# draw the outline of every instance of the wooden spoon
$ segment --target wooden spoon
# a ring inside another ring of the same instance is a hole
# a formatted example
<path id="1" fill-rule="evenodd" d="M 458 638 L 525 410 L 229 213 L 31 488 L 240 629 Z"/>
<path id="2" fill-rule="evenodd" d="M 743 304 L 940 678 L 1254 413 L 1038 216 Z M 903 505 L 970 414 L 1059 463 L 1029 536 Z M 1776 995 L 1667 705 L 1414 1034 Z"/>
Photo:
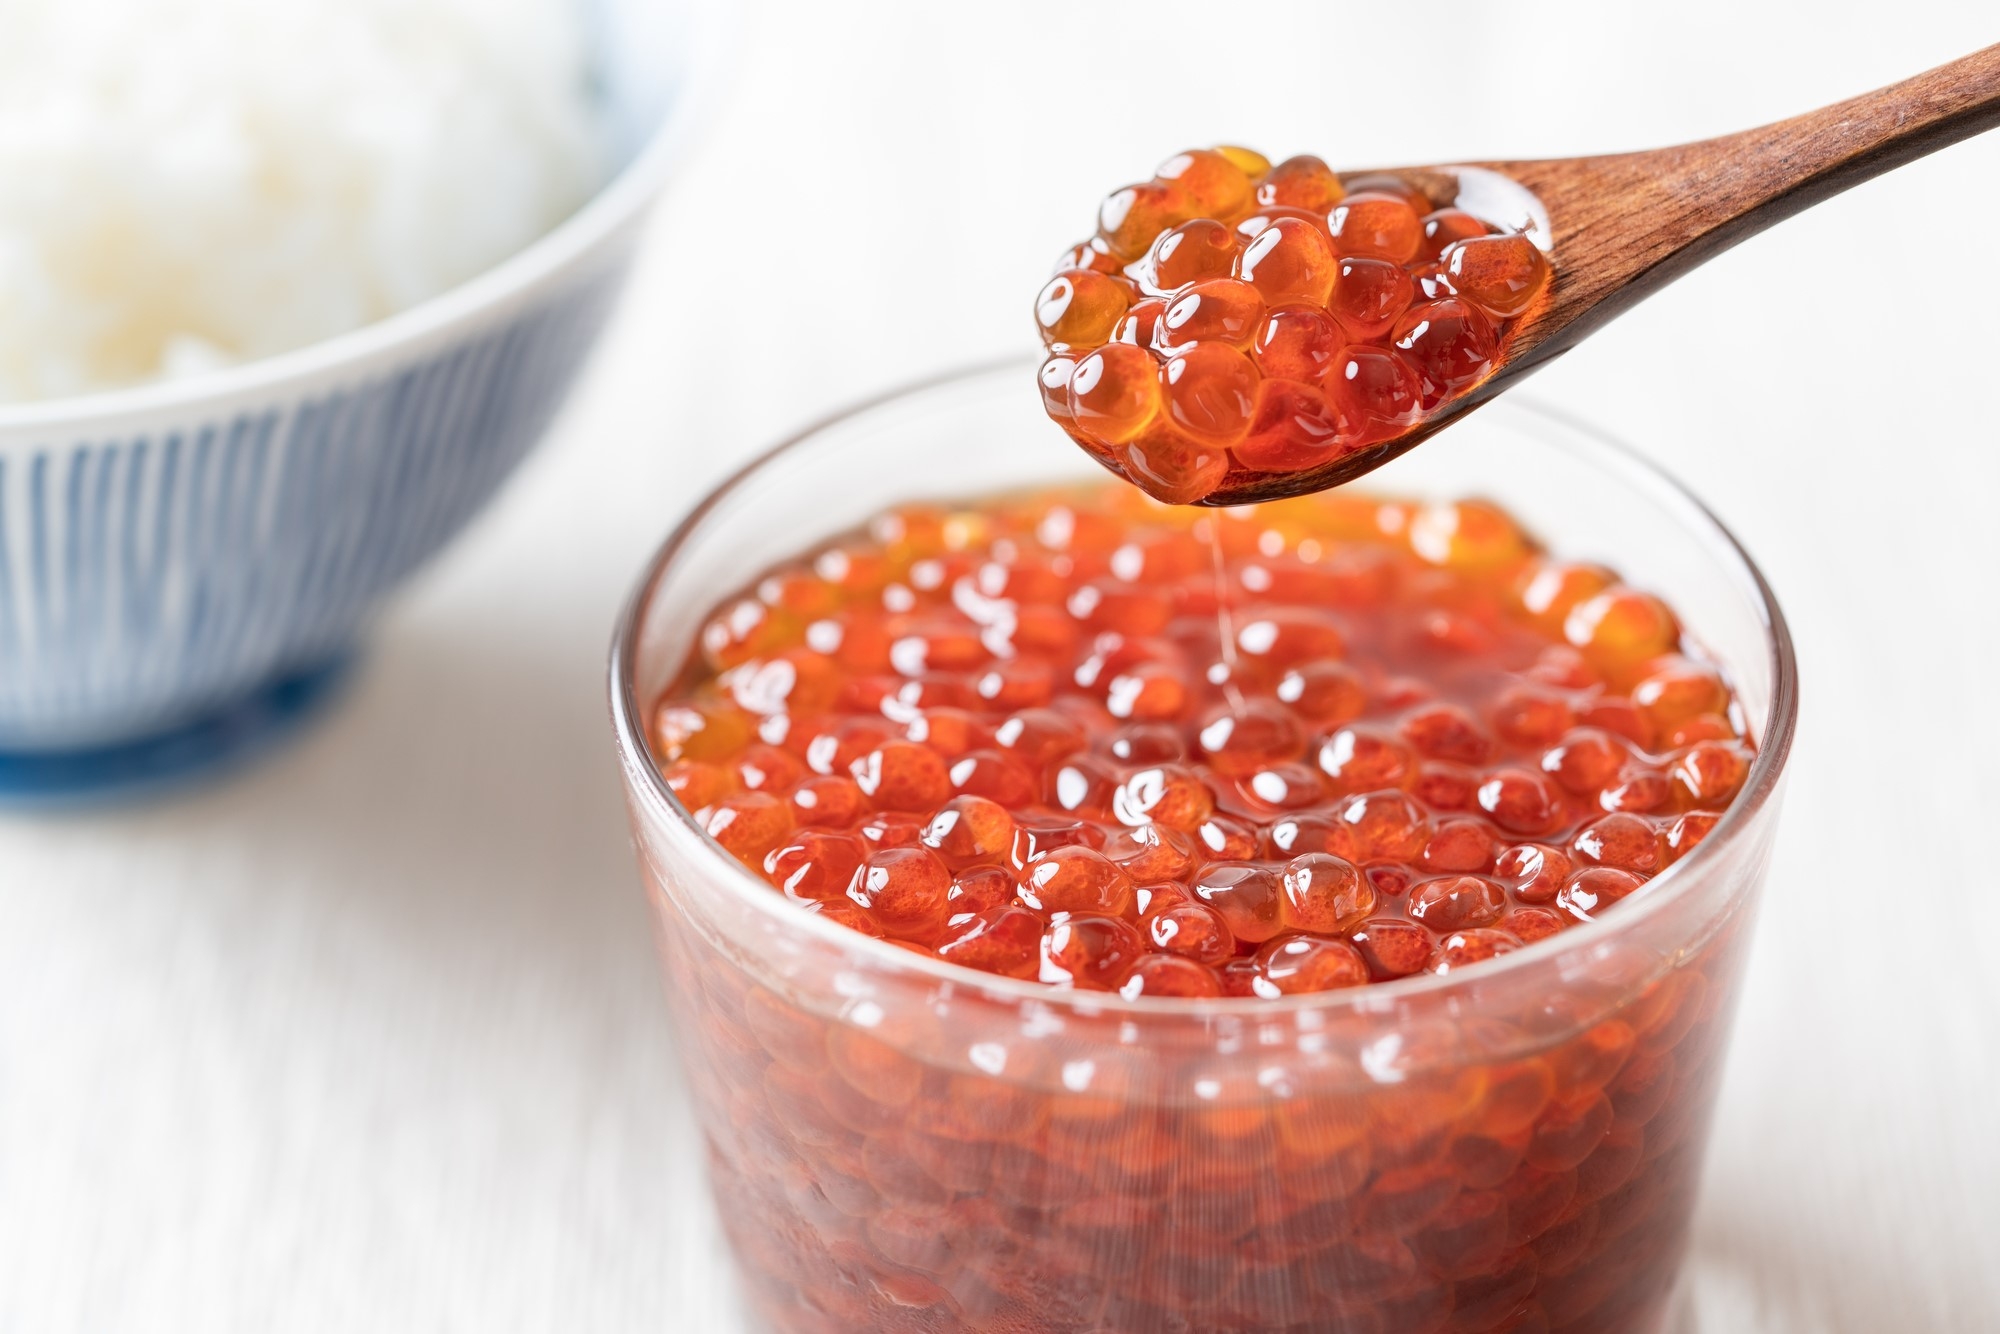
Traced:
<path id="1" fill-rule="evenodd" d="M 1804 115 L 1729 136 L 1650 151 L 1596 157 L 1394 169 L 1442 205 L 1449 199 L 1488 219 L 1522 227 L 1547 249 L 1555 274 L 1550 296 L 1513 326 L 1487 379 L 1439 408 L 1402 435 L 1310 470 L 1279 474 L 1236 469 L 1200 504 L 1231 505 L 1305 494 L 1349 481 L 1386 463 L 1567 350 L 1634 304 L 1722 251 L 1789 216 L 1883 172 L 2000 124 L 2000 44 L 1904 81 Z"/>

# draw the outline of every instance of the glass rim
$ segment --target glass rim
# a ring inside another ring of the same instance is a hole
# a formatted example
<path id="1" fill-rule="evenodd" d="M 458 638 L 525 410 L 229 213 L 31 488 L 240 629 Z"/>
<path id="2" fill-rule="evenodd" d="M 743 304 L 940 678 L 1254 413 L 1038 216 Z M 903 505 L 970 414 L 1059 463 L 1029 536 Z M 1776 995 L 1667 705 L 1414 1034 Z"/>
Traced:
<path id="1" fill-rule="evenodd" d="M 1696 848 L 1620 903 L 1618 910 L 1459 971 L 1421 974 L 1334 990 L 1276 997 L 1128 998 L 1116 992 L 1074 989 L 982 972 L 868 936 L 818 914 L 806 913 L 722 848 L 673 794 L 647 743 L 636 693 L 638 626 L 660 581 L 722 503 L 773 465 L 828 432 L 895 404 L 1007 374 L 1019 375 L 1024 385 L 1038 360 L 1010 356 L 908 382 L 820 417 L 752 458 L 715 486 L 678 522 L 651 557 L 620 611 L 610 644 L 608 688 L 615 741 L 624 767 L 643 776 L 646 791 L 682 836 L 691 839 L 714 864 L 715 878 L 758 912 L 782 927 L 859 954 L 888 973 L 913 975 L 1008 1002 L 1030 1002 L 1099 1014 L 1251 1019 L 1309 1011 L 1382 1011 L 1409 1001 L 1452 995 L 1540 967 L 1583 946 L 1625 936 L 1678 900 L 1775 795 L 1797 730 L 1797 662 L 1788 623 L 1765 576 L 1734 533 L 1697 497 L 1665 470 L 1606 432 L 1518 390 L 1505 395 L 1512 411 L 1560 428 L 1587 442 L 1589 456 L 1658 501 L 1746 580 L 1763 627 L 1772 678 L 1769 720 L 1742 790 Z"/>

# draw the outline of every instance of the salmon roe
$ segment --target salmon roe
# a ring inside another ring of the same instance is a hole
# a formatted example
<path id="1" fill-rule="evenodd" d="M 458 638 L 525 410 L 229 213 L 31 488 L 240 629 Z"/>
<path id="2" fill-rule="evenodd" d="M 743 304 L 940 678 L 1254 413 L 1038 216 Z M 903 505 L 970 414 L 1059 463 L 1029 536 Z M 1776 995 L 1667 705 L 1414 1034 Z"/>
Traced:
<path id="1" fill-rule="evenodd" d="M 954 508 L 907 506 L 765 578 L 712 615 L 679 682 L 651 707 L 648 738 L 669 785 L 713 839 L 782 894 L 847 926 L 973 969 L 1058 987 L 1166 997 L 1282 996 L 1475 966 L 1610 911 L 1691 850 L 1747 781 L 1753 753 L 1725 677 L 1684 639 L 1670 607 L 1605 570 L 1553 560 L 1504 512 L 1482 501 L 1422 505 L 1330 493 L 1243 510 L 1173 509 L 1109 484 Z M 1258 196 L 1337 198 L 1338 182 L 1290 163 L 1256 176 Z M 1212 188 L 1247 208 L 1251 193 L 1218 168 Z"/>
<path id="2" fill-rule="evenodd" d="M 1046 412 L 1106 467 L 1167 503 L 1198 503 L 1234 472 L 1290 473 L 1318 467 L 1391 439 L 1487 377 L 1516 322 L 1535 308 L 1552 285 L 1552 264 L 1533 240 L 1428 195 L 1413 182 L 1380 173 L 1342 177 L 1315 156 L 1297 156 L 1274 165 L 1252 151 L 1232 147 L 1177 154 L 1150 181 L 1115 191 L 1102 203 L 1096 235 L 1066 252 L 1036 300 L 1036 317 L 1048 355 L 1038 376 Z"/>

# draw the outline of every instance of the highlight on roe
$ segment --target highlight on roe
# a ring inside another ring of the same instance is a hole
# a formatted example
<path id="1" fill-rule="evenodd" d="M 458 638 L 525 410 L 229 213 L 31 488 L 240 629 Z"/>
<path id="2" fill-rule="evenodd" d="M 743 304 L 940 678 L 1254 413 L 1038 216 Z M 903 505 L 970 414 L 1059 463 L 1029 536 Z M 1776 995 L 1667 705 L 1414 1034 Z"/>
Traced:
<path id="1" fill-rule="evenodd" d="M 706 623 L 697 656 L 650 712 L 650 742 L 671 788 L 718 843 L 786 896 L 853 929 L 987 973 L 1133 997 L 1278 996 L 1466 968 L 1609 911 L 1701 841 L 1746 779 L 1754 753 L 1723 675 L 1682 637 L 1672 610 L 1603 569 L 1546 554 L 1503 512 L 1487 503 L 1416 504 L 1331 493 L 1244 510 L 1175 510 L 1112 484 L 951 508 L 911 506 L 766 577 Z"/>
<path id="2" fill-rule="evenodd" d="M 1047 353 L 1038 375 L 1046 413 L 1105 466 L 1164 502 L 1189 504 L 1211 494 L 1231 472 L 1289 473 L 1313 468 L 1389 440 L 1486 377 L 1515 322 L 1539 303 L 1553 281 L 1550 262 L 1530 237 L 1425 194 L 1417 184 L 1386 173 L 1337 174 L 1318 158 L 1299 155 L 1274 165 L 1250 149 L 1194 149 L 1168 159 L 1151 180 L 1113 192 L 1101 206 L 1097 234 L 1067 251 L 1036 300 L 1036 317 Z"/>

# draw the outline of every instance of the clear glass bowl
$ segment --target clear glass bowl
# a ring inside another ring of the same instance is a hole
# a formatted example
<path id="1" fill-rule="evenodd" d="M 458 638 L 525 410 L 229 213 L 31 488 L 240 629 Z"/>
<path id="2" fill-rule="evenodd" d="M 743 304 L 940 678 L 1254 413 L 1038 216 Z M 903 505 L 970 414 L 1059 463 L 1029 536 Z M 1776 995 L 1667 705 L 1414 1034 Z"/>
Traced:
<path id="1" fill-rule="evenodd" d="M 1753 908 L 1766 871 L 1796 707 L 1795 661 L 1781 612 L 1748 556 L 1701 505 L 1648 465 L 1586 429 L 1509 397 L 1377 474 L 1367 486 L 1394 495 L 1495 498 L 1563 556 L 1600 560 L 1666 598 L 1733 678 L 1760 754 L 1741 797 L 1702 845 L 1604 918 L 1462 972 L 1277 1000 L 1132 1001 L 997 978 L 912 953 L 803 913 L 711 843 L 670 795 L 643 742 L 642 710 L 680 667 L 708 610 L 759 571 L 906 499 L 956 499 L 1093 475 L 1095 467 L 1042 418 L 1027 366 L 1010 365 L 929 384 L 834 418 L 770 452 L 711 495 L 666 542 L 621 621 L 610 666 L 612 707 L 636 840 L 720 1212 L 761 1318 L 780 1331 L 1109 1330 L 1652 1330 L 1663 1322 L 1681 1260 Z"/>

